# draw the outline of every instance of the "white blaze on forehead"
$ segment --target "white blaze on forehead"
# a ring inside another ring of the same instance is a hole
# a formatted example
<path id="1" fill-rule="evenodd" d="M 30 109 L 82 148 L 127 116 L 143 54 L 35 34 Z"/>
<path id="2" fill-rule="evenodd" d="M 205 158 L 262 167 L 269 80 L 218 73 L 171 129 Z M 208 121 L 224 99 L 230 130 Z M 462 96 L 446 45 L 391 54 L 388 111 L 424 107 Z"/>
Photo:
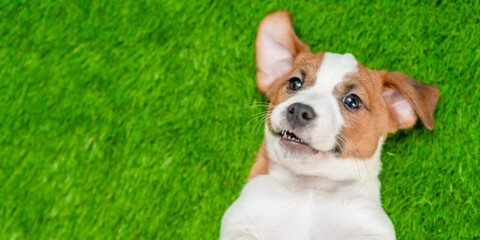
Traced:
<path id="1" fill-rule="evenodd" d="M 322 63 L 317 73 L 316 86 L 320 85 L 322 89 L 327 89 L 332 90 L 339 83 L 344 80 L 344 77 L 348 74 L 357 71 L 357 61 L 353 55 L 349 53 L 343 54 L 325 53 Z"/>

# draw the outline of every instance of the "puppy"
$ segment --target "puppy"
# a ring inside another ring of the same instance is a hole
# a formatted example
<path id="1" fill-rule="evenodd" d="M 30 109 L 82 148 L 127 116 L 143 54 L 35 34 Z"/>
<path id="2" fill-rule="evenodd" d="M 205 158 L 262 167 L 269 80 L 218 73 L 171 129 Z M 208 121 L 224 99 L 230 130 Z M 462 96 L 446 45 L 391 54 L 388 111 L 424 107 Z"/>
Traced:
<path id="1" fill-rule="evenodd" d="M 402 73 L 372 70 L 359 63 L 352 54 L 319 53 L 315 54 L 295 35 L 289 11 L 278 11 L 267 16 L 261 21 L 256 40 L 257 86 L 271 101 L 265 126 L 265 139 L 250 176 L 254 177 L 244 187 L 240 196 L 226 212 L 222 221 L 220 239 L 396 239 L 393 225 L 383 209 L 380 200 L 380 183 L 378 177 L 381 167 L 380 155 L 382 145 L 387 135 L 398 130 L 412 127 L 419 116 L 428 129 L 434 129 L 433 113 L 440 92 L 436 87 L 422 83 Z"/>

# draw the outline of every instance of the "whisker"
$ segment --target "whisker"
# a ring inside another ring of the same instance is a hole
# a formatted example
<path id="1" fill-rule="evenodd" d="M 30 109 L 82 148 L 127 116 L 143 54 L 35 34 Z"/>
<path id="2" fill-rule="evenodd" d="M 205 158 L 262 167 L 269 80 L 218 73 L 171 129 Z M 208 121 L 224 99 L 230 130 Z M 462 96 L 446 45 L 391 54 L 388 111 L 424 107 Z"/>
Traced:
<path id="1" fill-rule="evenodd" d="M 271 104 L 267 102 L 251 102 L 253 103 L 248 103 L 241 106 L 234 111 L 237 111 L 245 108 L 262 107 L 267 106 L 267 107 Z"/>
<path id="2" fill-rule="evenodd" d="M 253 119 L 258 119 L 258 120 L 255 124 L 250 134 L 251 135 L 252 135 L 254 131 L 255 133 L 258 126 L 261 126 L 262 123 L 266 123 L 264 122 L 269 118 L 271 114 L 270 111 L 267 110 L 267 111 L 261 113 L 261 115 L 259 114 L 256 115 L 258 116 Z"/>
<path id="3" fill-rule="evenodd" d="M 253 133 L 256 132 L 257 127 L 259 126 L 266 121 L 267 116 L 263 117 L 255 124 L 253 129 L 252 130 L 250 134 L 251 137 Z"/>
<path id="4" fill-rule="evenodd" d="M 367 170 L 367 171 L 369 178 L 371 184 L 373 185 L 373 184 L 370 174 L 369 169 L 365 161 L 363 161 L 364 164 Z"/>
<path id="5" fill-rule="evenodd" d="M 258 135 L 257 129 L 266 123 L 266 121 L 270 119 L 272 113 L 272 109 L 277 106 L 273 104 L 268 102 L 252 102 L 254 103 L 249 103 L 245 104 L 236 110 L 236 111 L 249 107 L 267 107 L 267 111 L 262 111 L 254 114 L 250 120 L 246 123 L 242 129 L 243 130 L 249 125 L 251 126 L 252 121 L 254 121 L 253 127 L 250 133 L 251 137 L 255 131 Z"/>
<path id="6" fill-rule="evenodd" d="M 257 132 L 256 129 L 258 127 L 262 127 L 260 126 L 265 125 L 266 122 L 269 118 L 270 120 L 271 114 L 267 113 L 266 116 L 261 119 L 261 121 L 256 124 L 253 131 L 256 132 Z"/>
<path id="7" fill-rule="evenodd" d="M 360 177 L 361 177 L 361 173 L 359 167 L 358 162 L 356 158 L 354 153 L 351 151 L 352 154 L 354 158 L 354 161 L 356 164 L 359 176 Z"/>
<path id="8" fill-rule="evenodd" d="M 255 115 L 246 123 L 242 129 L 243 131 L 252 121 L 256 120 L 261 119 L 265 116 L 262 114 L 265 114 L 266 116 L 267 112 L 262 112 L 260 113 L 259 113 Z"/>
<path id="9" fill-rule="evenodd" d="M 360 156 L 362 158 L 362 162 L 363 162 L 367 170 L 367 171 L 369 178 L 371 184 L 373 185 L 373 181 L 372 183 L 370 172 L 368 167 L 365 161 L 363 160 L 365 160 L 359 151 L 357 147 L 355 147 L 355 148 L 357 152 Z"/>
<path id="10" fill-rule="evenodd" d="M 345 137 L 341 131 L 337 137 L 337 140 L 341 141 L 339 142 L 341 143 L 337 142 L 337 145 L 340 149 L 340 156 L 342 152 L 343 153 L 345 149 L 344 150 L 344 145 L 346 145 L 346 142 Z"/>
<path id="11" fill-rule="evenodd" d="M 254 117 L 262 116 L 268 113 L 268 111 L 264 111 L 257 113 L 252 116 Z"/>

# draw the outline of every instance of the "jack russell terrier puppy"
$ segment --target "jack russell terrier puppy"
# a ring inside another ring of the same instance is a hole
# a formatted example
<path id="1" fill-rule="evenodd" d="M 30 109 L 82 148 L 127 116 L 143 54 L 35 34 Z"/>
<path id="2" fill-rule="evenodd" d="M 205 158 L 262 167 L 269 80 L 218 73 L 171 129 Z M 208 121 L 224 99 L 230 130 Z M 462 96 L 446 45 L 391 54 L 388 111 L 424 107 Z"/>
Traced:
<path id="1" fill-rule="evenodd" d="M 289 11 L 278 11 L 267 16 L 261 21 L 256 40 L 257 86 L 271 101 L 265 126 L 265 139 L 247 183 L 238 198 L 226 212 L 222 221 L 220 239 L 380 239 L 395 239 L 394 226 L 381 206 L 379 173 L 381 169 L 380 153 L 382 145 L 387 135 L 398 130 L 412 127 L 419 116 L 428 129 L 434 129 L 433 112 L 439 96 L 439 90 L 434 86 L 422 83 L 402 73 L 372 70 L 359 63 L 352 54 L 338 54 L 326 52 L 314 54 L 294 33 L 291 17 Z"/>

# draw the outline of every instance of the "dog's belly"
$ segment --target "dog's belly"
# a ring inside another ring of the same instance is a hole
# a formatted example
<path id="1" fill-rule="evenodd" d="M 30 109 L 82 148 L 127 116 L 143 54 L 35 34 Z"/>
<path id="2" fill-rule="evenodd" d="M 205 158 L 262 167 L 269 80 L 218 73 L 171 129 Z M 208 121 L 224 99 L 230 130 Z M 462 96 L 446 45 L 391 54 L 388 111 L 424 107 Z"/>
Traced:
<path id="1" fill-rule="evenodd" d="M 221 239 L 229 239 L 229 232 L 236 236 L 242 231 L 250 235 L 255 239 L 369 239 L 395 239 L 392 223 L 384 212 L 378 199 L 366 189 L 349 189 L 352 191 L 338 191 L 329 193 L 311 188 L 300 189 L 294 188 L 288 189 L 270 176 L 266 175 L 257 177 L 248 183 L 243 190 L 240 197 L 229 209 L 225 215 L 222 224 Z"/>

